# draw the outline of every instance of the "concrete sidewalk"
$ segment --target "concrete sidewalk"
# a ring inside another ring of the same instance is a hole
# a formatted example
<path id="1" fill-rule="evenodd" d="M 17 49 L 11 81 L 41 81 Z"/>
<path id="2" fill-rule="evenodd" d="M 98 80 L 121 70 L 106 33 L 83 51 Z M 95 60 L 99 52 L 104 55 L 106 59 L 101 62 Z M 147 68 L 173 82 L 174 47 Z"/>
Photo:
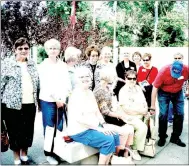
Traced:
<path id="1" fill-rule="evenodd" d="M 150 164 L 183 164 L 189 164 L 188 157 L 188 106 L 188 100 L 186 100 L 185 109 L 185 115 L 184 126 L 182 134 L 180 138 L 186 143 L 186 147 L 183 148 L 169 142 L 171 133 L 172 131 L 172 126 L 168 128 L 167 134 L 170 136 L 167 139 L 166 145 L 163 147 L 156 146 L 156 156 L 153 158 L 142 156 L 142 160 L 140 161 L 134 161 L 136 165 Z M 35 126 L 34 141 L 32 146 L 29 150 L 28 155 L 34 161 L 30 164 L 40 165 L 49 164 L 46 160 L 46 157 L 44 156 L 43 147 L 44 139 L 43 134 L 42 119 L 42 115 L 41 113 L 37 113 L 35 122 Z M 6 151 L 8 152 L 2 153 L 1 154 L 1 159 L 0 164 L 3 165 L 13 165 L 13 154 L 11 150 Z M 60 165 L 67 165 L 70 163 L 65 162 L 61 162 Z"/>

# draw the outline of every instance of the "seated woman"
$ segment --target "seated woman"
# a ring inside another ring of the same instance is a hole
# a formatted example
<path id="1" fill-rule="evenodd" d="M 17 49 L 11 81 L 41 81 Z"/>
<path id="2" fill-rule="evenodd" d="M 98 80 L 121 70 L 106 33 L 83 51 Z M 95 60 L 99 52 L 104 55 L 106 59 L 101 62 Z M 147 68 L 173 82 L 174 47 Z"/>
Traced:
<path id="1" fill-rule="evenodd" d="M 116 152 L 116 148 L 120 143 L 119 139 L 119 135 L 115 133 L 108 128 L 104 125 L 105 122 L 99 110 L 93 93 L 89 88 L 89 87 L 91 83 L 91 79 L 89 73 L 91 72 L 85 67 L 78 67 L 77 71 L 75 73 L 76 82 L 76 86 L 71 95 L 69 99 L 68 108 L 68 124 L 67 133 L 74 141 L 79 142 L 92 147 L 99 149 L 100 154 L 98 164 L 109 164 L 110 158 L 112 155 L 112 153 Z"/>
<path id="2" fill-rule="evenodd" d="M 144 149 L 145 141 L 147 133 L 147 128 L 146 124 L 142 121 L 144 116 L 147 115 L 148 108 L 147 105 L 146 100 L 142 91 L 141 87 L 138 85 L 136 85 L 136 72 L 132 70 L 130 70 L 126 72 L 126 77 L 125 75 L 126 81 L 126 83 L 124 87 L 120 90 L 119 95 L 119 104 L 121 108 L 124 112 L 127 117 L 124 121 L 129 124 L 133 126 L 135 130 L 134 142 L 132 147 L 133 151 L 135 154 L 135 156 L 138 156 L 138 160 L 141 160 L 141 156 L 139 155 L 138 151 L 143 151 Z"/>
<path id="3" fill-rule="evenodd" d="M 120 134 L 120 143 L 122 146 L 125 152 L 124 154 L 124 157 L 128 157 L 128 152 L 127 150 L 125 151 L 125 147 L 128 147 L 133 144 L 133 140 L 134 130 L 133 126 L 129 125 L 126 124 L 122 119 L 124 116 L 121 112 L 116 110 L 114 112 L 113 107 L 112 101 L 113 93 L 113 83 L 115 80 L 117 76 L 116 72 L 114 75 L 112 74 L 114 69 L 113 68 L 105 67 L 101 70 L 100 75 L 100 84 L 98 84 L 95 88 L 93 92 L 95 96 L 100 110 L 103 115 L 106 122 L 113 125 L 110 126 L 113 127 L 114 131 Z"/>

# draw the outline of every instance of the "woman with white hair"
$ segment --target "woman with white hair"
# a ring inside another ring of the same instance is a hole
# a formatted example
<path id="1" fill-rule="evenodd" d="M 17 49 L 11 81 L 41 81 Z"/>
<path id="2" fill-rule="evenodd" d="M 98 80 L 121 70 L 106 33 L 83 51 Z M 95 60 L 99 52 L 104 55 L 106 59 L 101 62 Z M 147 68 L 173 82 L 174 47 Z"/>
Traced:
<path id="1" fill-rule="evenodd" d="M 93 93 L 89 88 L 89 87 L 91 83 L 90 72 L 88 68 L 82 66 L 78 68 L 75 74 L 76 74 L 76 86 L 72 93 L 72 94 L 69 99 L 68 108 L 69 112 L 68 113 L 68 125 L 67 132 L 68 134 L 74 141 L 79 142 L 92 147 L 99 149 L 100 155 L 98 164 L 109 164 L 109 160 L 112 155 L 116 150 L 116 148 L 119 144 L 119 136 L 113 132 L 113 131 L 106 127 L 104 119 L 99 110 Z"/>
<path id="2" fill-rule="evenodd" d="M 45 135 L 45 131 L 47 126 L 54 127 L 57 123 L 57 111 L 58 113 L 58 124 L 57 129 L 61 131 L 62 131 L 63 127 L 63 111 L 67 96 L 68 96 L 68 92 L 71 87 L 67 68 L 65 63 L 60 60 L 56 59 L 60 53 L 61 46 L 59 41 L 55 39 L 51 39 L 47 41 L 44 43 L 45 50 L 48 56 L 39 66 L 40 89 L 39 100 L 40 98 L 40 106 L 42 113 L 44 131 L 44 135 Z M 57 165 L 58 163 L 53 156 L 54 155 L 51 150 L 51 152 L 48 152 L 44 151 L 44 152 L 47 157 L 47 161 L 51 164 Z"/>
<path id="3" fill-rule="evenodd" d="M 69 76 L 71 82 L 71 86 L 72 86 L 71 90 L 73 90 L 75 86 L 75 80 L 74 75 L 76 68 L 76 66 L 78 66 L 79 61 L 81 53 L 81 51 L 75 47 L 71 46 L 69 47 L 67 47 L 64 53 L 65 62 L 66 62 L 68 68 Z"/>
<path id="4" fill-rule="evenodd" d="M 119 133 L 120 137 L 120 144 L 121 144 L 123 148 L 119 151 L 121 152 L 122 149 L 122 154 L 120 154 L 125 156 L 123 157 L 128 157 L 128 151 L 124 149 L 127 147 L 129 148 L 133 143 L 134 130 L 133 126 L 128 125 L 122 120 L 125 118 L 124 113 L 117 109 L 115 110 L 113 107 L 112 101 L 113 93 L 113 89 L 112 87 L 113 83 L 116 79 L 116 75 L 112 75 L 112 69 L 108 67 L 105 67 L 101 70 L 100 75 L 100 84 L 97 85 L 99 86 L 96 86 L 93 92 L 96 98 L 98 105 L 99 108 L 106 122 L 113 125 L 110 125 L 115 132 Z"/>
<path id="5" fill-rule="evenodd" d="M 116 78 L 115 84 L 113 88 L 114 88 L 117 82 L 116 81 L 121 81 L 119 82 L 125 83 L 125 80 L 117 76 L 116 69 L 112 62 L 109 61 L 113 58 L 112 54 L 112 50 L 111 47 L 105 46 L 104 46 L 101 51 L 100 58 L 99 64 L 100 63 L 103 69 L 104 66 L 105 67 L 109 67 L 113 70 L 110 71 L 112 71 L 112 75 L 116 75 L 115 80 Z"/>

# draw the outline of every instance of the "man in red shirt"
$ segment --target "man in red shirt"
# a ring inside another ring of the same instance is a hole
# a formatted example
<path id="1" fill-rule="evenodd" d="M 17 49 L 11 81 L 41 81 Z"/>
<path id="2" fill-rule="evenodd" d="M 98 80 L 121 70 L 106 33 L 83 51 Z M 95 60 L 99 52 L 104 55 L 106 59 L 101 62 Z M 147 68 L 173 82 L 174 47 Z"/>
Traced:
<path id="1" fill-rule="evenodd" d="M 177 144 L 178 146 L 185 147 L 186 145 L 179 138 L 182 132 L 183 127 L 184 113 L 184 97 L 182 89 L 183 84 L 189 77 L 189 72 L 188 66 L 184 65 L 181 61 L 174 61 L 173 64 L 168 65 L 162 68 L 159 72 L 153 84 L 152 96 L 151 107 L 151 112 L 155 111 L 155 103 L 156 97 L 157 95 L 159 106 L 159 134 L 160 140 L 159 138 L 158 145 L 160 146 L 164 146 L 166 141 L 167 124 L 168 118 L 167 119 L 168 113 L 168 111 L 170 100 L 173 104 L 174 115 L 173 124 L 173 131 L 171 137 L 170 142 Z"/>

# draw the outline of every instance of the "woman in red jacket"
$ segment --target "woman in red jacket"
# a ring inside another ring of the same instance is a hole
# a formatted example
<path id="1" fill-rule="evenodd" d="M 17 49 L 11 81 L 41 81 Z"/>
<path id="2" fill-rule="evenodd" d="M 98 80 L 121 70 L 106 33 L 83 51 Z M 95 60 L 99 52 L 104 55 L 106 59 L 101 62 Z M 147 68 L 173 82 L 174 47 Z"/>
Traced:
<path id="1" fill-rule="evenodd" d="M 143 65 L 139 67 L 139 69 L 137 75 L 137 81 L 141 87 L 144 93 L 148 106 L 149 108 L 151 104 L 151 96 L 152 88 L 152 84 L 154 81 L 158 73 L 158 69 L 155 67 L 151 65 L 151 61 L 152 57 L 151 54 L 147 53 L 145 53 L 142 58 L 143 60 Z"/>

